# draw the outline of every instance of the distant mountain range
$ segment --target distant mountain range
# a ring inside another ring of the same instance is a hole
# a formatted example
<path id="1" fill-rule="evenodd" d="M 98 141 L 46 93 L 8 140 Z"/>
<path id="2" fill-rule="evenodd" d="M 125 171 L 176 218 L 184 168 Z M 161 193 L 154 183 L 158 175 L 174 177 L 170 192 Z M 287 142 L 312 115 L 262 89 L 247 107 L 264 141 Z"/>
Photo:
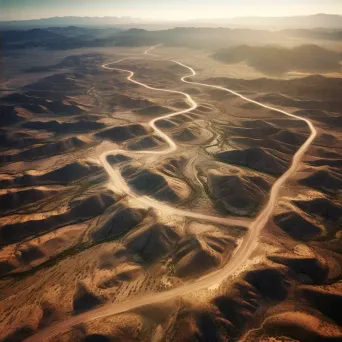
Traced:
<path id="1" fill-rule="evenodd" d="M 295 38 L 295 44 L 318 44 L 323 41 L 342 42 L 342 30 L 332 30 L 322 29 L 318 30 L 302 29 L 267 30 L 261 29 L 231 28 L 181 27 L 163 30 L 149 30 L 134 28 L 126 30 L 116 27 L 106 27 L 102 28 L 69 26 L 70 27 L 58 27 L 2 30 L 0 35 L 1 39 L 2 51 L 12 51 L 22 49 L 39 48 L 51 50 L 65 50 L 81 48 L 91 48 L 121 46 L 149 46 L 161 43 L 167 46 L 185 46 L 189 48 L 200 48 L 214 50 L 242 45 L 276 45 L 280 43 L 286 46 L 292 46 Z M 242 52 L 246 55 L 241 54 L 241 50 L 235 51 L 234 55 L 243 59 L 252 51 L 244 48 Z M 278 57 L 279 50 L 269 50 L 271 57 L 276 52 Z M 306 49 L 307 55 L 318 51 Z M 221 54 L 219 60 L 226 57 Z M 259 52 L 254 49 L 253 54 Z"/>
<path id="2" fill-rule="evenodd" d="M 330 29 L 337 28 L 342 28 L 342 15 L 320 14 L 315 14 L 317 15 L 303 16 L 277 17 L 239 17 L 228 19 L 221 19 L 209 20 L 208 23 L 215 23 L 218 25 L 223 25 L 243 27 L 249 27 L 256 28 L 254 27 L 265 28 L 305 28 L 309 29 L 316 28 L 326 28 Z M 200 22 L 205 23 L 207 20 L 196 20 L 193 22 Z"/>
<path id="3" fill-rule="evenodd" d="M 13 28 L 36 28 L 59 27 L 67 27 L 71 26 L 86 27 L 104 27 L 121 25 L 140 24 L 144 22 L 143 20 L 138 18 L 124 17 L 85 17 L 67 16 L 65 17 L 56 17 L 37 19 L 29 20 L 7 21 L 0 21 L 0 27 Z"/>
<path id="4" fill-rule="evenodd" d="M 76 26 L 81 27 L 109 27 L 132 28 L 159 29 L 177 27 L 222 27 L 275 29 L 296 28 L 300 28 L 311 29 L 315 28 L 334 29 L 342 29 L 342 16 L 329 14 L 315 14 L 317 15 L 303 16 L 279 17 L 244 17 L 213 19 L 200 19 L 185 21 L 169 21 L 147 20 L 137 18 L 125 17 L 56 17 L 32 20 L 16 21 L 4 21 L 0 22 L 0 28 L 5 29 L 24 28 L 28 29 L 33 28 L 60 27 Z"/>

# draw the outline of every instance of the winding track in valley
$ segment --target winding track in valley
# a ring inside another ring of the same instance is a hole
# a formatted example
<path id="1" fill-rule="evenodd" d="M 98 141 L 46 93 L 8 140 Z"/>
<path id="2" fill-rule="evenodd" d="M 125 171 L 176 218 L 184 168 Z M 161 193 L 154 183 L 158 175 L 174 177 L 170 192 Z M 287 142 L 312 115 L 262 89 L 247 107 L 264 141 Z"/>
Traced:
<path id="1" fill-rule="evenodd" d="M 235 272 L 245 263 L 257 246 L 260 233 L 270 217 L 277 203 L 281 188 L 285 183 L 296 171 L 303 156 L 317 135 L 317 131 L 311 121 L 304 118 L 273 107 L 248 98 L 234 91 L 224 87 L 186 80 L 197 75 L 194 69 L 176 60 L 169 60 L 190 71 L 190 75 L 182 76 L 181 81 L 185 83 L 221 90 L 236 96 L 246 101 L 267 109 L 278 112 L 290 117 L 306 122 L 310 131 L 310 135 L 293 157 L 290 167 L 272 186 L 267 203 L 254 221 L 242 219 L 215 217 L 185 211 L 162 204 L 147 197 L 136 195 L 122 178 L 119 172 L 114 170 L 107 162 L 106 158 L 109 154 L 126 153 L 128 151 L 116 150 L 104 153 L 100 157 L 101 162 L 118 189 L 154 208 L 189 217 L 230 225 L 238 225 L 248 227 L 248 230 L 242 242 L 226 265 L 192 282 L 173 289 L 158 293 L 153 293 L 131 298 L 124 302 L 105 305 L 76 316 L 70 317 L 51 326 L 39 332 L 26 340 L 30 342 L 37 341 L 48 341 L 55 336 L 67 331 L 76 325 L 100 318 L 121 313 L 146 305 L 160 303 L 195 291 L 199 291 L 220 283 L 229 276 Z M 106 69 L 129 73 L 128 80 L 148 89 L 184 95 L 191 107 L 185 110 L 173 113 L 152 120 L 148 123 L 154 131 L 170 145 L 166 150 L 129 152 L 130 153 L 166 154 L 176 150 L 177 146 L 170 137 L 156 127 L 155 123 L 159 120 L 186 113 L 196 108 L 198 104 L 192 99 L 190 95 L 179 91 L 155 88 L 134 80 L 134 72 L 108 66 L 126 60 L 126 58 L 102 66 Z M 144 52 L 147 56 L 153 47 Z"/>

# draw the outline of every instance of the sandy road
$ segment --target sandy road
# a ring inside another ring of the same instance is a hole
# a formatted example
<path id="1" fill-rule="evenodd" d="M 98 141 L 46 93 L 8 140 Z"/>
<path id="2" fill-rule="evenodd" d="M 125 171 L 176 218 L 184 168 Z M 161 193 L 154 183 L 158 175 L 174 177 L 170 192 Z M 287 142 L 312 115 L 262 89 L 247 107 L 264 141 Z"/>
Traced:
<path id="1" fill-rule="evenodd" d="M 226 265 L 188 284 L 163 292 L 134 297 L 122 303 L 108 304 L 57 323 L 39 332 L 25 341 L 49 341 L 55 336 L 67 331 L 78 324 L 128 311 L 146 305 L 154 304 L 169 300 L 196 291 L 205 289 L 220 283 L 237 270 L 245 263 L 257 246 L 259 234 L 269 219 L 276 205 L 282 185 L 295 173 L 303 156 L 317 135 L 317 131 L 310 120 L 301 117 L 256 101 L 248 98 L 232 90 L 219 86 L 190 81 L 186 79 L 197 74 L 191 67 L 172 59 L 171 61 L 189 70 L 191 74 L 180 78 L 185 83 L 192 84 L 222 90 L 234 95 L 246 101 L 260 106 L 306 122 L 311 132 L 309 137 L 295 154 L 292 160 L 290 168 L 274 183 L 271 189 L 269 198 L 263 209 L 253 222 L 243 219 L 236 223 L 231 222 L 226 224 L 239 224 L 249 228 L 242 242 Z M 156 127 L 155 123 L 159 120 L 188 112 L 197 107 L 197 103 L 188 94 L 172 90 L 156 89 L 133 79 L 134 71 L 108 67 L 110 63 L 102 66 L 110 70 L 116 70 L 129 73 L 128 80 L 149 89 L 180 94 L 186 97 L 191 107 L 185 110 L 167 115 L 150 121 L 150 125 L 170 146 L 164 151 L 139 151 L 139 153 L 146 153 L 163 154 L 175 151 L 177 146 L 167 135 Z M 120 190 L 133 196 L 138 197 L 128 186 L 119 173 L 112 168 L 105 159 L 108 154 L 126 153 L 128 151 L 116 150 L 102 154 L 100 159 L 109 175 Z M 179 212 L 177 208 L 168 207 L 146 197 L 142 199 L 145 203 L 162 210 L 170 210 L 181 215 L 216 222 L 219 218 L 183 211 Z M 153 48 L 151 48 L 144 52 L 146 56 Z M 226 220 L 236 220 L 228 218 L 222 218 Z"/>
<path id="2" fill-rule="evenodd" d="M 189 108 L 168 114 L 151 120 L 148 124 L 162 139 L 168 143 L 168 148 L 156 151 L 129 151 L 117 149 L 103 153 L 100 157 L 100 160 L 106 171 L 115 185 L 116 190 L 128 195 L 136 199 L 140 202 L 150 207 L 164 211 L 170 214 L 174 214 L 186 217 L 194 218 L 226 225 L 248 227 L 252 221 L 247 219 L 231 218 L 218 217 L 196 213 L 189 211 L 178 209 L 159 202 L 147 196 L 142 196 L 134 193 L 122 177 L 119 170 L 113 168 L 107 161 L 107 156 L 118 154 L 145 154 L 164 155 L 173 152 L 177 149 L 177 146 L 172 139 L 156 126 L 156 122 L 165 119 L 182 114 L 185 114 L 197 108 L 198 105 L 189 94 L 179 91 L 152 87 L 133 79 L 134 75 L 132 71 L 108 66 L 111 65 L 116 64 L 129 58 L 124 58 L 112 63 L 102 65 L 103 68 L 111 70 L 115 70 L 128 73 L 127 80 L 148 89 L 162 92 L 178 94 L 185 97 L 190 106 Z M 190 69 L 190 74 L 181 78 L 184 83 L 187 77 L 195 76 L 196 74 L 194 70 Z M 145 55 L 155 47 L 152 47 L 145 51 Z"/>

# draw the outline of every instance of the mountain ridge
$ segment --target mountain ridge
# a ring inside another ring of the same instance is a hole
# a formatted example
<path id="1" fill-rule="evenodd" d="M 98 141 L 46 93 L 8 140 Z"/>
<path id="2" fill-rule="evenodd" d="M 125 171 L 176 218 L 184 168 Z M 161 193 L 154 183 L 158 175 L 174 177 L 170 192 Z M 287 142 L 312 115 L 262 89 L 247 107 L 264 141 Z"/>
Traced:
<path id="1" fill-rule="evenodd" d="M 240 27 L 261 28 L 265 27 L 274 28 L 328 28 L 326 29 L 342 28 L 342 15 L 336 14 L 331 14 L 319 13 L 312 15 L 302 15 L 294 16 L 272 17 L 246 16 L 242 17 L 202 19 L 193 19 L 181 21 L 179 20 L 163 20 L 136 18 L 127 16 L 121 17 L 112 16 L 98 17 L 91 17 L 87 16 L 83 17 L 75 16 L 53 17 L 36 19 L 4 21 L 0 21 L 0 28 L 27 27 L 25 28 L 38 27 L 65 26 L 81 26 L 104 27 L 116 26 L 133 27 L 143 27 L 147 25 L 161 25 L 173 27 L 182 25 L 188 27 L 193 25 L 206 27 L 210 26 L 215 27 Z"/>

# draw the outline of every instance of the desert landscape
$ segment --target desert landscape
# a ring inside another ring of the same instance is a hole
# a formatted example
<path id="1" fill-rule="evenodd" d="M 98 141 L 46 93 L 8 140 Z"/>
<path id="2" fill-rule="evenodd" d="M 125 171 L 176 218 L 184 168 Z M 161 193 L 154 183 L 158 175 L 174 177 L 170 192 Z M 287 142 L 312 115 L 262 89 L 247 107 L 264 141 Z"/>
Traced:
<path id="1" fill-rule="evenodd" d="M 183 27 L 157 30 L 65 26 L 55 27 L 1 28 L 3 40 L 0 110 L 0 185 L 0 341 L 241 341 L 285 342 L 342 341 L 342 117 L 342 29 L 284 28 L 276 30 L 235 28 Z"/>

